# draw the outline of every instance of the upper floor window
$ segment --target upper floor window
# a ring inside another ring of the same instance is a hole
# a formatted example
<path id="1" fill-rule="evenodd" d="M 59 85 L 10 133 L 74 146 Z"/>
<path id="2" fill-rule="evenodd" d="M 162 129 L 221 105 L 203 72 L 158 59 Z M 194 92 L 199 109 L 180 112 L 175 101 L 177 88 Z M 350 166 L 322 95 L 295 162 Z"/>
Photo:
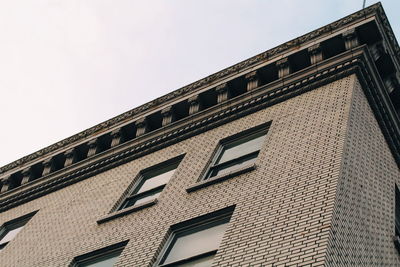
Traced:
<path id="1" fill-rule="evenodd" d="M 400 193 L 399 189 L 396 184 L 395 189 L 395 231 L 397 236 L 400 236 Z"/>
<path id="2" fill-rule="evenodd" d="M 241 168 L 242 167 L 249 165 L 255 162 L 265 138 L 267 131 L 267 127 L 257 127 L 241 133 L 221 141 L 221 143 L 213 160 L 206 174 L 205 179 L 219 175 L 223 175 Z"/>
<path id="3" fill-rule="evenodd" d="M 5 223 L 0 229 L 0 250 L 4 248 L 10 241 L 14 239 L 19 232 L 23 229 L 26 224 L 33 216 L 36 212 L 34 212 L 13 220 Z"/>
<path id="4" fill-rule="evenodd" d="M 127 241 L 120 243 L 104 248 L 76 257 L 70 265 L 72 267 L 112 267 L 117 261 L 122 251 L 127 243 Z"/>
<path id="5" fill-rule="evenodd" d="M 166 162 L 155 166 L 140 172 L 139 176 L 136 183 L 132 189 L 130 193 L 122 203 L 118 209 L 122 209 L 136 205 L 139 205 L 156 199 L 160 194 L 165 186 L 171 178 L 179 164 L 180 160 L 175 160 Z"/>
<path id="6" fill-rule="evenodd" d="M 395 185 L 395 201 L 394 205 L 395 209 L 394 211 L 395 223 L 394 227 L 395 232 L 394 241 L 396 247 L 399 252 L 400 252 L 400 193 L 399 189 L 397 185 Z"/>
<path id="7" fill-rule="evenodd" d="M 207 267 L 211 265 L 219 247 L 224 234 L 227 228 L 233 209 L 229 208 L 213 214 L 185 222 L 172 227 L 172 232 L 163 250 L 161 255 L 156 263 L 156 266 L 162 266 L 187 267 L 192 266 Z"/>

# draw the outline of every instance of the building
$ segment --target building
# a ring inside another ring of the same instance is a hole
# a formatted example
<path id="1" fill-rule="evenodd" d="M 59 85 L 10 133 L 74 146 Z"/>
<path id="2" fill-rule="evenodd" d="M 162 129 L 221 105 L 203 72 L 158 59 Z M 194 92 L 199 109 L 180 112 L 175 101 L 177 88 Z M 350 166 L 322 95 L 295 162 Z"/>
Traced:
<path id="1" fill-rule="evenodd" d="M 400 130 L 399 125 L 400 97 L 400 50 L 381 5 L 376 4 L 351 15 L 207 77 L 23 158 L 1 168 L 0 219 L 0 265 L 6 267 L 61 266 L 124 266 L 400 266 L 400 172 Z"/>

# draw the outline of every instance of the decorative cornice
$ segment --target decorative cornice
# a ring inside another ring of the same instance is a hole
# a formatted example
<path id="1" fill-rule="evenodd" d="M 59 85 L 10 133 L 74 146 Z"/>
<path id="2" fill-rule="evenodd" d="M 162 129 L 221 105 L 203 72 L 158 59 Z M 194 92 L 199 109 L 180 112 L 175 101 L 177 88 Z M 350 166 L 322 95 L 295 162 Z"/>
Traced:
<path id="1" fill-rule="evenodd" d="M 400 60 L 400 48 L 396 38 L 393 31 L 391 27 L 388 19 L 380 3 L 378 3 L 379 6 L 377 7 L 375 12 L 378 14 L 378 18 L 385 31 L 384 32 L 389 40 L 389 46 L 390 44 L 393 48 L 397 60 Z"/>
<path id="2" fill-rule="evenodd" d="M 212 110 L 198 113 L 195 117 L 186 119 L 175 126 L 171 124 L 170 128 L 143 136 L 141 141 L 134 140 L 114 149 L 103 155 L 98 155 L 97 158 L 82 162 L 77 167 L 50 175 L 42 180 L 37 180 L 25 188 L 20 188 L 15 192 L 9 191 L 0 199 L 0 212 L 34 199 L 107 170 L 186 139 L 203 132 L 288 99 L 351 74 L 357 74 L 368 99 L 397 162 L 400 167 L 400 134 L 398 120 L 387 116 L 387 114 L 394 114 L 393 108 L 387 102 L 384 86 L 378 77 L 374 75 L 377 73 L 367 48 L 364 46 L 327 60 L 317 68 L 311 67 L 287 77 L 287 82 L 285 86 L 278 82 L 262 86 L 246 94 Z"/>
<path id="3" fill-rule="evenodd" d="M 84 140 L 97 134 L 103 132 L 129 120 L 150 109 L 164 104 L 178 97 L 190 94 L 203 87 L 234 74 L 273 58 L 275 58 L 282 54 L 307 42 L 310 42 L 327 34 L 331 34 L 332 32 L 364 18 L 373 15 L 377 14 L 380 19 L 390 42 L 399 59 L 400 54 L 400 50 L 397 42 L 381 4 L 379 3 L 373 5 L 330 24 L 271 49 L 202 79 L 172 92 L 106 121 L 63 140 L 15 161 L 0 168 L 0 174 L 4 173 L 16 167 L 22 166 L 28 162 L 32 161 L 62 148 Z"/>

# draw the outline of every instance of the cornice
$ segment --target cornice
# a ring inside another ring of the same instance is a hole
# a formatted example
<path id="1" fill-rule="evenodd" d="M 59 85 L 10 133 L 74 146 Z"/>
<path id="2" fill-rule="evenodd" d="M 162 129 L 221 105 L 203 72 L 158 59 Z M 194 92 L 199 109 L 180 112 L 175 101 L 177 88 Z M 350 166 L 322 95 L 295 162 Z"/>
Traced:
<path id="1" fill-rule="evenodd" d="M 384 29 L 384 33 L 387 37 L 389 42 L 387 43 L 390 45 L 391 45 L 394 51 L 394 55 L 397 61 L 399 61 L 400 59 L 400 48 L 396 38 L 393 31 L 391 27 L 388 19 L 381 5 L 380 8 L 377 8 L 376 11 L 378 15 L 380 22 Z"/>
<path id="2" fill-rule="evenodd" d="M 14 168 L 20 167 L 27 163 L 45 156 L 53 152 L 82 141 L 137 117 L 142 113 L 154 108 L 165 104 L 177 98 L 193 93 L 201 88 L 216 82 L 229 76 L 271 59 L 276 58 L 284 53 L 297 48 L 302 45 L 313 41 L 365 18 L 376 14 L 379 16 L 385 30 L 398 58 L 400 51 L 398 44 L 382 7 L 380 3 L 373 5 L 334 22 L 309 33 L 287 42 L 225 69 L 181 88 L 122 114 L 79 133 L 17 160 L 0 168 L 0 174 L 4 173 Z"/>
<path id="3" fill-rule="evenodd" d="M 398 120 L 380 78 L 376 75 L 377 71 L 365 45 L 327 60 L 317 66 L 313 66 L 286 77 L 284 84 L 281 79 L 275 83 L 262 86 L 237 98 L 232 99 L 223 105 L 196 115 L 174 125 L 167 129 L 161 129 L 157 132 L 152 132 L 142 138 L 142 140 L 129 142 L 94 158 L 83 162 L 74 167 L 51 175 L 20 188 L 7 192 L 0 197 L 0 212 L 21 204 L 110 169 L 186 139 L 231 121 L 265 108 L 321 86 L 352 74 L 357 74 L 363 89 L 378 121 L 396 161 L 400 167 L 400 133 Z"/>

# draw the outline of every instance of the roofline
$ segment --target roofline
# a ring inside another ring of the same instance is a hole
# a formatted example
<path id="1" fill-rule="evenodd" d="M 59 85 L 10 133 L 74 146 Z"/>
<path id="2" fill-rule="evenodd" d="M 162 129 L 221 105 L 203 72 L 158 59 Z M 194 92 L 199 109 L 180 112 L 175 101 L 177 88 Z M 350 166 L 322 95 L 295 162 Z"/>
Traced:
<path id="1" fill-rule="evenodd" d="M 276 58 L 285 53 L 289 52 L 293 49 L 297 50 L 299 46 L 306 44 L 345 27 L 369 16 L 374 15 L 378 15 L 389 39 L 390 44 L 393 48 L 396 57 L 400 59 L 400 48 L 380 2 L 377 3 L 322 27 L 259 54 L 192 83 L 130 110 L 108 120 L 87 129 L 53 144 L 21 158 L 10 163 L 0 168 L 0 174 L 4 173 L 12 169 L 39 158 L 47 155 L 55 151 L 73 144 L 87 139 L 114 127 L 138 117 L 140 114 L 160 106 L 168 104 L 173 99 L 193 93 L 199 89 L 233 74 L 271 59 Z"/>

